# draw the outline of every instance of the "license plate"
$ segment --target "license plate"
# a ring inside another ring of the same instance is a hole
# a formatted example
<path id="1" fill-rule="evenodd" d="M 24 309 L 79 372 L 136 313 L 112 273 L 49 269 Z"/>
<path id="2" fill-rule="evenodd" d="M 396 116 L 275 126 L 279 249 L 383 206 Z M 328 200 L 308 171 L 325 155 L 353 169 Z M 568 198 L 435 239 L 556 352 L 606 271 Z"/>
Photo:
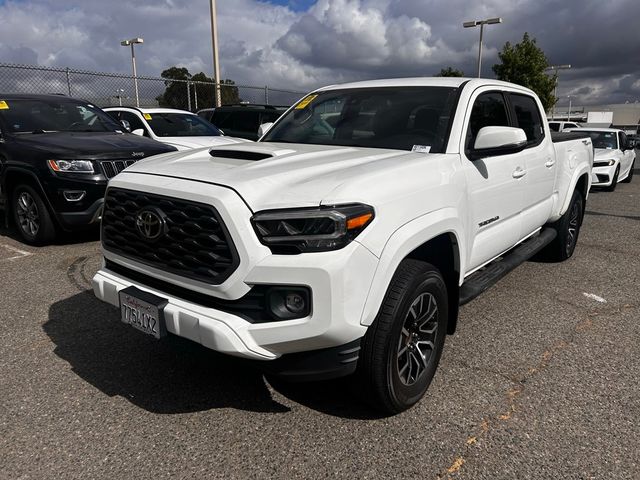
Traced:
<path id="1" fill-rule="evenodd" d="M 166 328 L 163 313 L 164 306 L 167 304 L 167 300 L 132 286 L 120 291 L 119 294 L 121 317 L 122 322 L 130 325 L 137 329 L 158 339 L 166 335 Z"/>

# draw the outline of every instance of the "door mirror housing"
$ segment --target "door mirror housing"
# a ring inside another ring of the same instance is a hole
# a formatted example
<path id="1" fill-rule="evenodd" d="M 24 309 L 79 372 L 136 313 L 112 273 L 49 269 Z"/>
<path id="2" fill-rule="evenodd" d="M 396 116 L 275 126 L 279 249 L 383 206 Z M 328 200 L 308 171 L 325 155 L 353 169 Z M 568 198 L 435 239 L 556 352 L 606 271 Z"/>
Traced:
<path id="1" fill-rule="evenodd" d="M 131 132 L 131 127 L 129 121 L 125 120 L 120 120 L 121 125 L 124 127 L 127 132 Z"/>
<path id="2" fill-rule="evenodd" d="M 140 128 L 138 129 L 134 129 L 136 130 L 131 131 L 132 134 L 140 136 L 144 136 L 144 129 Z"/>
<path id="3" fill-rule="evenodd" d="M 273 125 L 275 123 L 271 122 L 267 122 L 260 125 L 258 131 L 258 137 L 262 137 Z"/>
<path id="4" fill-rule="evenodd" d="M 477 135 L 473 148 L 470 153 L 471 159 L 473 160 L 486 157 L 510 154 L 523 151 L 527 144 L 527 137 L 523 129 L 503 126 L 488 126 L 480 129 Z"/>

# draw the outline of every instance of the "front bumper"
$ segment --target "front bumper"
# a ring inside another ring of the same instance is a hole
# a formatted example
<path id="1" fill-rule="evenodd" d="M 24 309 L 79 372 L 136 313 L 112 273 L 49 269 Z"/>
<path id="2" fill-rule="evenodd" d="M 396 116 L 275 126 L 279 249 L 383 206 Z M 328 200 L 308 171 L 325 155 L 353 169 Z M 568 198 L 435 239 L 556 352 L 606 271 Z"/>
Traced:
<path id="1" fill-rule="evenodd" d="M 240 315 L 187 300 L 137 281 L 132 280 L 105 267 L 98 271 L 93 280 L 93 289 L 98 298 L 115 306 L 119 306 L 118 291 L 133 286 L 168 300 L 164 313 L 168 332 L 192 340 L 216 351 L 236 356 L 259 360 L 273 360 L 287 354 L 337 347 L 359 339 L 365 334 L 366 328 L 359 323 L 378 260 L 371 252 L 357 242 L 353 242 L 345 248 L 337 251 L 296 255 L 271 255 L 264 258 L 249 270 L 243 281 L 249 288 L 254 285 L 301 285 L 309 287 L 312 293 L 312 311 L 308 317 L 292 320 L 252 323 Z"/>
<path id="2" fill-rule="evenodd" d="M 592 187 L 606 187 L 611 186 L 615 171 L 618 166 L 617 161 L 614 165 L 608 166 L 594 166 L 592 169 Z"/>

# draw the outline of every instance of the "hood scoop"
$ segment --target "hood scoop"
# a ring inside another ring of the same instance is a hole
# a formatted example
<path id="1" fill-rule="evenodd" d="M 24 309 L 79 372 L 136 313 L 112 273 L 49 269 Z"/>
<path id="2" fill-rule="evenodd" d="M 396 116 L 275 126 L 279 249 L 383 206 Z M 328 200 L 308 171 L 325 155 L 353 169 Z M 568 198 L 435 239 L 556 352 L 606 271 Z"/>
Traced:
<path id="1" fill-rule="evenodd" d="M 255 161 L 273 157 L 273 154 L 267 153 L 243 150 L 233 150 L 215 149 L 211 149 L 209 152 L 212 157 L 217 158 L 235 159 Z"/>

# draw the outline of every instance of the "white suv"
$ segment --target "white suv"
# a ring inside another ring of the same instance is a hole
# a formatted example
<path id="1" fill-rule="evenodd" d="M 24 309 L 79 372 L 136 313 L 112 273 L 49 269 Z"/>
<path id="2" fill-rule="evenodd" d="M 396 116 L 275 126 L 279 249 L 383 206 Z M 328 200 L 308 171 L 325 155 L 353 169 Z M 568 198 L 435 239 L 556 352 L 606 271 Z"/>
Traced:
<path id="1" fill-rule="evenodd" d="M 225 136 L 219 129 L 199 116 L 188 111 L 168 108 L 107 107 L 102 109 L 126 127 L 132 133 L 150 138 L 175 147 L 180 150 L 250 142 L 245 139 Z"/>

